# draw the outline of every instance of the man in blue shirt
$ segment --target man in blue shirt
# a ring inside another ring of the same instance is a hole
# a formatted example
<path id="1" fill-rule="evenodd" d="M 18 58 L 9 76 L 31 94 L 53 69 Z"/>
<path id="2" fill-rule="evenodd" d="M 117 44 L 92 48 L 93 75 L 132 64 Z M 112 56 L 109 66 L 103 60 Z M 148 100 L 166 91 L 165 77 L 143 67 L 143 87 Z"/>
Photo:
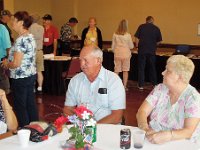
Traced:
<path id="1" fill-rule="evenodd" d="M 0 25 L 0 62 L 2 62 L 3 58 L 7 57 L 9 49 L 10 49 L 11 45 L 9 34 L 9 33 L 5 26 L 1 24 Z M 0 68 L 0 89 L 2 89 L 7 93 L 9 93 L 10 86 L 8 78 L 6 74 L 6 72 L 2 67 L 1 65 Z"/>
<path id="2" fill-rule="evenodd" d="M 156 50 L 157 46 L 162 40 L 162 36 L 159 28 L 155 25 L 154 24 L 154 19 L 152 16 L 148 16 L 146 19 L 146 23 L 139 26 L 135 34 L 135 37 L 136 47 L 138 47 L 138 88 L 141 90 L 143 90 L 143 88 L 145 80 L 145 67 L 147 63 L 149 67 L 149 77 L 153 86 L 155 86 L 157 83 L 156 66 Z"/>
<path id="3" fill-rule="evenodd" d="M 5 26 L 9 33 L 11 43 L 14 43 L 14 40 L 12 36 L 12 32 L 9 26 L 8 27 L 8 22 L 10 22 L 12 14 L 11 13 L 9 10 L 2 10 L 0 13 L 0 24 L 3 24 Z"/>
<path id="4" fill-rule="evenodd" d="M 125 90 L 121 80 L 116 74 L 110 71 L 105 69 L 102 65 L 103 55 L 102 51 L 98 48 L 92 46 L 88 46 L 82 48 L 80 55 L 80 65 L 83 72 L 80 73 L 71 79 L 66 96 L 64 111 L 67 115 L 72 115 L 75 107 L 80 105 L 84 105 L 94 113 L 94 116 L 98 123 L 103 123 L 116 124 L 120 123 L 123 115 L 123 111 L 125 108 Z"/>

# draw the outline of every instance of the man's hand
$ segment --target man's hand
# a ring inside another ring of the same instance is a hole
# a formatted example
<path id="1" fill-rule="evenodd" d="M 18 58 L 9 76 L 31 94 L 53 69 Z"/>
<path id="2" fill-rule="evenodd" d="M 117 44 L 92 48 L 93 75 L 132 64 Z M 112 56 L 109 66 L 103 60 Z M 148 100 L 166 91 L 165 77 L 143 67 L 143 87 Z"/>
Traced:
<path id="1" fill-rule="evenodd" d="M 123 114 L 123 110 L 119 109 L 121 110 L 112 110 L 112 113 L 104 118 L 102 118 L 102 119 L 98 121 L 98 123 L 102 123 L 113 124 L 117 124 L 121 123 Z"/>
<path id="2" fill-rule="evenodd" d="M 75 107 L 68 106 L 64 106 L 63 111 L 64 114 L 68 116 L 69 115 L 73 115 L 74 113 L 74 109 Z"/>

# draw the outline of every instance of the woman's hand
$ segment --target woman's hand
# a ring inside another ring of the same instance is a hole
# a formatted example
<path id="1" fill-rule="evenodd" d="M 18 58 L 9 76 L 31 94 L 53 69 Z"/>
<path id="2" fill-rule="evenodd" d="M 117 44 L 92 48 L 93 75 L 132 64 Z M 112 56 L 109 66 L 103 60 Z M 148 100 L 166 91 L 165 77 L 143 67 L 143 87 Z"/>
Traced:
<path id="1" fill-rule="evenodd" d="M 8 69 L 8 62 L 9 64 L 8 59 L 4 59 L 2 62 L 1 66 L 6 69 Z"/>
<path id="2" fill-rule="evenodd" d="M 6 95 L 4 90 L 0 89 L 0 100 L 3 101 L 5 99 Z"/>
<path id="3" fill-rule="evenodd" d="M 0 100 L 2 103 L 3 110 L 4 109 L 10 109 L 11 108 L 10 104 L 9 104 L 7 99 L 6 96 L 5 91 L 1 89 L 0 90 Z"/>
<path id="4" fill-rule="evenodd" d="M 153 143 L 154 144 L 161 144 L 166 142 L 171 141 L 172 138 L 171 131 L 159 131 L 161 132 L 156 132 L 148 135 L 146 136 L 149 142 Z"/>
<path id="5" fill-rule="evenodd" d="M 156 133 L 156 131 L 151 128 L 147 128 L 149 129 L 145 130 L 146 132 L 146 136 Z"/>

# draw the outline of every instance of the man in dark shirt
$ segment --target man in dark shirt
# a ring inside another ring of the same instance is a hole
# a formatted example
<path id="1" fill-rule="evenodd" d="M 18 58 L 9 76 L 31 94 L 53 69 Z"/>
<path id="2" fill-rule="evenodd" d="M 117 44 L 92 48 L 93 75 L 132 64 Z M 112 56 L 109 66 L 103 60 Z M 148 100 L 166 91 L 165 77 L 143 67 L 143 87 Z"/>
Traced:
<path id="1" fill-rule="evenodd" d="M 77 40 L 78 38 L 78 36 L 77 35 L 73 35 L 72 30 L 73 26 L 74 28 L 78 22 L 79 21 L 75 18 L 73 17 L 69 19 L 69 21 L 62 26 L 60 32 L 60 39 L 61 53 L 62 56 L 62 53 L 70 53 L 70 44 L 71 40 Z"/>
<path id="2" fill-rule="evenodd" d="M 12 15 L 9 10 L 2 10 L 0 13 L 0 24 L 3 24 L 7 29 L 9 33 L 11 43 L 15 42 L 14 41 L 14 39 L 12 37 L 12 31 L 11 30 L 7 24 L 10 20 Z"/>
<path id="3" fill-rule="evenodd" d="M 155 54 L 157 46 L 162 40 L 162 36 L 160 30 L 157 26 L 154 25 L 154 19 L 152 16 L 148 16 L 146 19 L 146 23 L 139 26 L 135 34 L 136 42 L 136 47 L 138 47 L 138 88 L 141 90 L 145 89 L 143 88 L 145 79 L 145 66 L 147 62 L 149 66 L 149 76 L 151 81 L 153 85 L 155 85 L 157 84 L 157 80 L 156 69 L 155 64 L 156 58 Z"/>

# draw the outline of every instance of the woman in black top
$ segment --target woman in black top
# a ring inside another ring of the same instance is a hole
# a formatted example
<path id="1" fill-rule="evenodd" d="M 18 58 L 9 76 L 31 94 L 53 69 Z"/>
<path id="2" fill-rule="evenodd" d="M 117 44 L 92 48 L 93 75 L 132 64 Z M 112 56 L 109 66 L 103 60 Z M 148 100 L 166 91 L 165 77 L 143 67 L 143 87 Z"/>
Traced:
<path id="1" fill-rule="evenodd" d="M 96 18 L 92 17 L 89 20 L 89 26 L 82 31 L 81 45 L 81 49 L 84 46 L 91 45 L 98 46 L 101 50 L 102 48 L 102 35 L 100 29 L 96 27 Z"/>

